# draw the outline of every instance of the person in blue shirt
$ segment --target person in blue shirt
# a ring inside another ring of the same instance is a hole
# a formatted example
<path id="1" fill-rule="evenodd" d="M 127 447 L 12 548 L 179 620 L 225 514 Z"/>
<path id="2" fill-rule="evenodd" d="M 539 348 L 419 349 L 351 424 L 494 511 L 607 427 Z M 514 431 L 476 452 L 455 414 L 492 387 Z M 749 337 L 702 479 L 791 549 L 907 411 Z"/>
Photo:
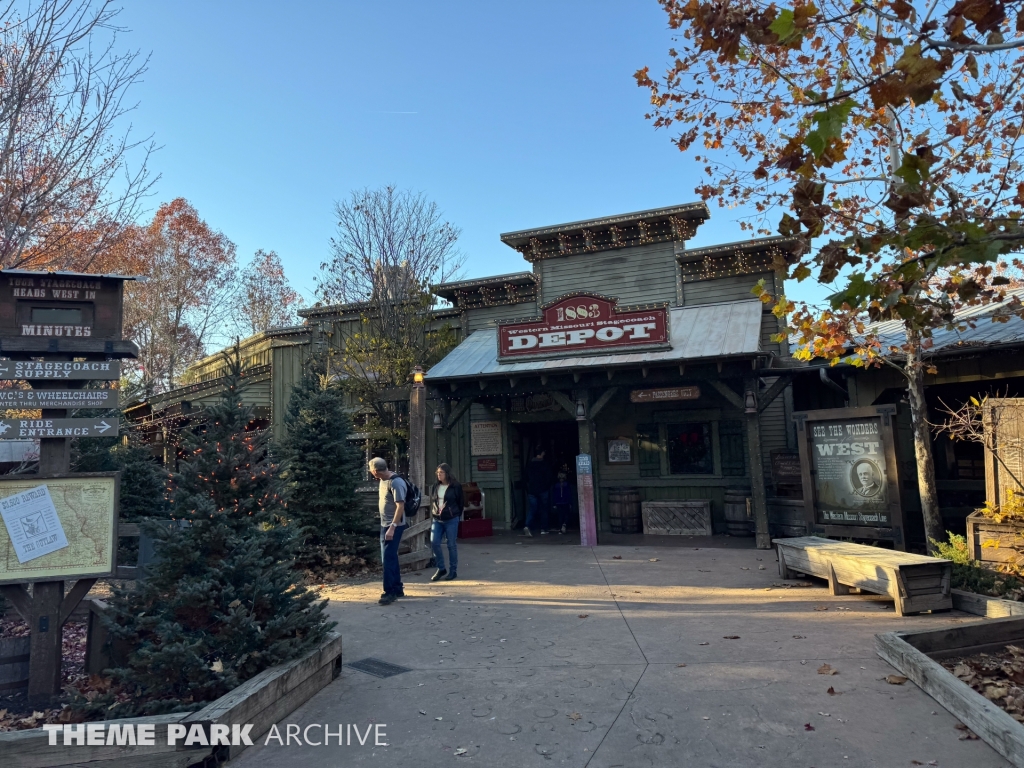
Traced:
<path id="1" fill-rule="evenodd" d="M 550 493 L 551 505 L 552 510 L 560 524 L 560 533 L 565 534 L 567 530 L 567 524 L 573 509 L 575 496 L 572 486 L 568 483 L 566 474 L 560 471 L 557 476 L 557 480 Z"/>

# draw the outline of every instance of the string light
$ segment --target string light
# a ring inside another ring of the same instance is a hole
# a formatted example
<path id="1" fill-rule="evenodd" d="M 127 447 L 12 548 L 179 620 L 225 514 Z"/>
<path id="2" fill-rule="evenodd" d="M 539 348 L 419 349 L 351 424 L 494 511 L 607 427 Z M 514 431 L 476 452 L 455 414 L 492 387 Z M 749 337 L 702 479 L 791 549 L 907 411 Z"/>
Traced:
<path id="1" fill-rule="evenodd" d="M 570 231 L 559 232 L 549 237 L 530 237 L 525 243 L 513 244 L 502 238 L 529 261 L 533 262 L 549 258 L 593 252 L 603 250 L 673 241 L 680 242 L 691 239 L 705 219 L 701 217 L 691 220 L 675 216 L 670 216 L 656 220 L 626 220 L 608 225 L 601 230 L 593 227 Z"/>

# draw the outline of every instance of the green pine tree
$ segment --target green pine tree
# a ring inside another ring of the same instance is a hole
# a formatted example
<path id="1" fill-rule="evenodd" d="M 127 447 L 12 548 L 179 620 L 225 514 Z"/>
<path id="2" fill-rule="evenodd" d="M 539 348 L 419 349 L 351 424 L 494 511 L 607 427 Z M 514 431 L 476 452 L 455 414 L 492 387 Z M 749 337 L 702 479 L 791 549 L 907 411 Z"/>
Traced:
<path id="1" fill-rule="evenodd" d="M 293 391 L 285 417 L 286 435 L 280 447 L 289 492 L 288 517 L 290 524 L 299 530 L 302 541 L 296 564 L 320 577 L 328 573 L 363 565 L 376 549 L 376 539 L 372 536 L 374 520 L 356 498 L 355 490 L 358 482 L 361 460 L 358 450 L 350 441 L 351 422 L 344 406 L 345 394 L 314 366 Z"/>
<path id="2" fill-rule="evenodd" d="M 103 714 L 109 718 L 197 709 L 268 667 L 296 657 L 317 646 L 332 626 L 323 613 L 326 603 L 301 585 L 291 559 L 296 543 L 294 528 L 283 524 L 285 509 L 278 469 L 268 454 L 268 434 L 248 429 L 254 413 L 241 399 L 242 378 L 236 356 L 222 403 L 207 409 L 205 422 L 183 440 L 188 458 L 175 478 L 172 515 L 185 526 L 168 526 L 153 520 L 141 522 L 157 540 L 157 560 L 133 589 L 115 590 L 110 633 L 133 650 L 113 673 L 118 704 Z M 106 697 L 82 706 L 89 711 L 106 704 Z"/>

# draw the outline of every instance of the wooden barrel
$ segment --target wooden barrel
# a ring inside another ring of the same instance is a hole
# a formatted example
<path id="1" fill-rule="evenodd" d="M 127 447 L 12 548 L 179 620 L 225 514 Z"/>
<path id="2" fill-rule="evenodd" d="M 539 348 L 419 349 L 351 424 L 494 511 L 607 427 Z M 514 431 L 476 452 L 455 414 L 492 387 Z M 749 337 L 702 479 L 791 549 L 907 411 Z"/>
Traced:
<path id="1" fill-rule="evenodd" d="M 735 536 L 754 536 L 754 524 L 752 519 L 748 514 L 748 507 L 747 500 L 751 494 L 749 487 L 726 488 L 725 497 L 725 517 L 728 534 Z"/>
<path id="2" fill-rule="evenodd" d="M 640 533 L 642 529 L 641 504 L 641 496 L 639 490 L 635 488 L 611 488 L 609 492 L 609 516 L 611 531 L 615 533 Z"/>
<path id="3" fill-rule="evenodd" d="M 804 501 L 799 499 L 777 498 L 769 498 L 767 504 L 768 517 L 770 536 L 780 538 L 806 536 L 807 532 L 806 515 Z"/>

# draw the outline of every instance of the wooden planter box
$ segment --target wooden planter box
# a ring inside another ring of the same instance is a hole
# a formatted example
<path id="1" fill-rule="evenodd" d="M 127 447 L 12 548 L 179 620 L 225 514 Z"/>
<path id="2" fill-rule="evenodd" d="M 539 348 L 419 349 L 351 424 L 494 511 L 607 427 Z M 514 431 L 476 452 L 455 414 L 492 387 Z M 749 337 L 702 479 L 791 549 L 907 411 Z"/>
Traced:
<path id="1" fill-rule="evenodd" d="M 1024 602 L 991 597 L 961 590 L 951 589 L 954 609 L 989 618 L 1002 618 L 1018 616 L 1024 616 Z"/>
<path id="2" fill-rule="evenodd" d="M 876 635 L 876 652 L 885 660 L 918 685 L 981 738 L 1015 766 L 1024 768 L 1024 727 L 994 703 L 972 689 L 934 660 L 1002 649 L 1007 644 L 1024 644 L 1024 618 L 1007 618 L 962 625 L 939 630 L 894 632 Z"/>
<path id="3" fill-rule="evenodd" d="M 321 645 L 303 657 L 266 670 L 199 711 L 108 721 L 103 724 L 156 724 L 155 744 L 151 746 L 94 746 L 64 745 L 60 734 L 54 747 L 49 745 L 49 735 L 42 728 L 0 733 L 0 754 L 4 768 L 82 768 L 106 761 L 113 768 L 128 766 L 135 768 L 185 768 L 215 754 L 219 762 L 237 756 L 246 747 L 171 746 L 167 744 L 168 726 L 177 722 L 189 727 L 194 723 L 200 723 L 209 739 L 211 725 L 217 723 L 254 724 L 249 736 L 254 743 L 276 722 L 284 718 L 339 675 L 342 661 L 342 640 L 339 634 L 331 632 Z"/>
<path id="4" fill-rule="evenodd" d="M 979 512 L 975 512 L 966 518 L 968 547 L 972 558 L 986 567 L 994 569 L 1008 564 L 1016 565 L 1024 564 L 1024 555 L 1020 550 L 1024 550 L 1024 522 L 1012 522 L 996 523 Z"/>

